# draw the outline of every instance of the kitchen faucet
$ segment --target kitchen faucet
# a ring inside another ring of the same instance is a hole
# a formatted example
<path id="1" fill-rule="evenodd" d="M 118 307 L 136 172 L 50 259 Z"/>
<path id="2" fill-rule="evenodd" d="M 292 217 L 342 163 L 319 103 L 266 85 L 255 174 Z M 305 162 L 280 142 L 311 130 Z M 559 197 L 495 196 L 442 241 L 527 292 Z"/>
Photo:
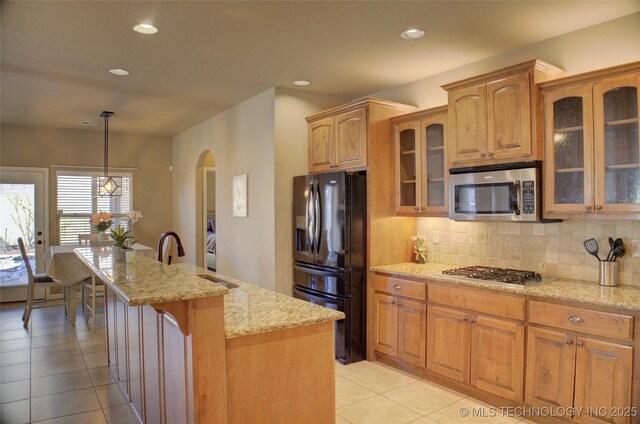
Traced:
<path id="1" fill-rule="evenodd" d="M 179 237 L 174 231 L 169 231 L 161 234 L 158 244 L 158 252 L 157 257 L 158 261 L 163 262 L 163 254 L 164 244 L 167 238 L 171 236 L 175 238 L 177 244 L 177 248 L 178 256 L 181 257 L 185 256 L 184 248 L 183 247 L 181 241 Z M 171 257 L 170 255 L 167 264 L 171 265 Z"/>

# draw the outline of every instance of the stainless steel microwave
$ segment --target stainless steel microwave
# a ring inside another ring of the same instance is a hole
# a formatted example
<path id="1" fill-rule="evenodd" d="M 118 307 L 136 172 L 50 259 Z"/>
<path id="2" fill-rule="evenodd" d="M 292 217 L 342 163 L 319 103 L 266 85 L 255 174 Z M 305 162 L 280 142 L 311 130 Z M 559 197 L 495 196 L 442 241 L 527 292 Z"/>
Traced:
<path id="1" fill-rule="evenodd" d="M 541 188 L 541 162 L 535 161 L 476 167 L 456 168 L 450 169 L 449 184 L 449 218 L 454 220 L 479 221 L 500 221 L 533 222 L 541 221 Z"/>

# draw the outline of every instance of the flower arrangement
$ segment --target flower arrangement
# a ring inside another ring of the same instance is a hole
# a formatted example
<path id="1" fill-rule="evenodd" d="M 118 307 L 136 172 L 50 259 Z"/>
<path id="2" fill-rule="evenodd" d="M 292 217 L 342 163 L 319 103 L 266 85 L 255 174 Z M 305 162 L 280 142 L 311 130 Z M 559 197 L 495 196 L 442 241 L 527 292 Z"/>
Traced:
<path id="1" fill-rule="evenodd" d="M 126 214 L 129 220 L 132 224 L 134 224 L 140 219 L 143 217 L 141 211 L 134 211 L 136 210 L 126 213 Z"/>
<path id="2" fill-rule="evenodd" d="M 413 242 L 413 251 L 416 256 L 416 263 L 426 263 L 426 243 L 424 237 L 416 235 L 411 237 Z"/>
<path id="3" fill-rule="evenodd" d="M 105 212 L 99 212 L 92 215 L 90 221 L 94 226 L 98 232 L 103 233 L 110 228 L 113 222 L 112 220 L 113 216 L 111 213 Z"/>

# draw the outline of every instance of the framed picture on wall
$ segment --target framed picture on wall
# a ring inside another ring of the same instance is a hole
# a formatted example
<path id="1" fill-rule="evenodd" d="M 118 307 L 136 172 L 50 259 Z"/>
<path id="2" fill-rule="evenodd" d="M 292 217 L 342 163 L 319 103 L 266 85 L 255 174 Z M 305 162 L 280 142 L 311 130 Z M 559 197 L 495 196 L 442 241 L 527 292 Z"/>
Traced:
<path id="1" fill-rule="evenodd" d="M 233 176 L 232 197 L 232 217 L 247 217 L 247 186 L 248 174 L 243 174 L 239 175 Z"/>

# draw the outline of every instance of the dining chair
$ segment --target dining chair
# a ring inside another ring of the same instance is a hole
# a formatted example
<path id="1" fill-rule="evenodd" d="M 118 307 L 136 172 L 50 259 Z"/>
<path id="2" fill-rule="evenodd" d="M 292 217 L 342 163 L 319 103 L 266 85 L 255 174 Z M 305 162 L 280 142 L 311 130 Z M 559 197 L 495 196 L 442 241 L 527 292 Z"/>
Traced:
<path id="1" fill-rule="evenodd" d="M 60 299 L 48 299 L 38 300 L 34 299 L 35 287 L 47 287 L 56 286 L 60 285 L 50 277 L 44 273 L 34 274 L 29 260 L 26 251 L 23 240 L 20 236 L 17 240 L 27 273 L 28 278 L 27 297 L 27 303 L 22 317 L 24 328 L 28 327 L 32 309 L 36 308 L 63 305 Z"/>
<path id="2" fill-rule="evenodd" d="M 99 234 L 78 234 L 78 240 L 80 245 L 87 245 L 91 244 L 91 242 L 99 240 Z"/>
<path id="3" fill-rule="evenodd" d="M 104 297 L 104 284 L 100 281 L 97 282 L 94 274 L 91 277 L 83 282 L 81 297 L 82 301 L 85 320 L 90 320 L 92 333 L 95 329 L 95 322 L 97 313 L 96 306 L 96 297 Z M 78 234 L 79 245 L 88 245 L 95 241 L 99 240 L 99 234 Z"/>

